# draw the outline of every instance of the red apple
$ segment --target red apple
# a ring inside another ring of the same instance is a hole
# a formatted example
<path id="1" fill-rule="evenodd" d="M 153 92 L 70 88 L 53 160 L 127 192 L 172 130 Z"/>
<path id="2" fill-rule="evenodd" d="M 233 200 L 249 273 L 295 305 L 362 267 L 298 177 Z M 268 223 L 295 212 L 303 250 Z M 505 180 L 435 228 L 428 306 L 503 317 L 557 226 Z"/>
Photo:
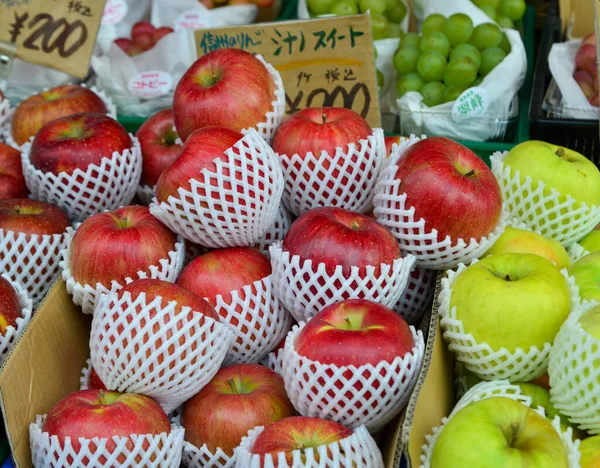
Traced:
<path id="1" fill-rule="evenodd" d="M 70 265 L 72 276 L 77 282 L 94 286 L 98 283 L 108 286 L 113 280 L 123 285 L 127 276 L 136 280 L 138 270 L 150 275 L 149 266 L 158 265 L 160 260 L 168 258 L 168 254 L 175 249 L 176 235 L 150 214 L 148 207 L 134 206 L 126 206 L 111 212 L 95 214 L 85 220 L 77 230 L 71 242 Z"/>
<path id="2" fill-rule="evenodd" d="M 598 92 L 597 92 L 589 98 L 589 101 L 591 105 L 596 107 L 600 107 L 600 98 Z"/>
<path id="3" fill-rule="evenodd" d="M 593 32 L 591 33 L 583 39 L 582 43 L 582 47 L 584 45 L 592 45 L 595 47 L 597 43 L 596 40 L 596 32 Z"/>
<path id="4" fill-rule="evenodd" d="M 106 391 L 107 390 L 106 386 L 102 381 L 93 367 L 92 367 L 90 371 L 88 386 L 88 389 L 104 390 Z"/>
<path id="5" fill-rule="evenodd" d="M 141 21 L 136 23 L 132 26 L 131 33 L 133 39 L 140 34 L 145 34 L 147 33 L 152 34 L 157 30 L 150 22 L 146 21 Z"/>
<path id="6" fill-rule="evenodd" d="M 30 160 L 33 166 L 43 172 L 50 172 L 54 174 L 64 173 L 71 174 L 77 169 L 85 171 L 89 165 L 94 164 L 99 165 L 102 159 L 112 157 L 113 152 L 121 152 L 132 147 L 132 141 L 124 127 L 111 117 L 102 114 L 80 113 L 61 118 L 48 123 L 38 132 L 31 147 Z"/>
<path id="7" fill-rule="evenodd" d="M 421 218 L 425 219 L 425 228 L 428 230 L 437 229 L 439 241 L 449 235 L 455 242 L 460 238 L 467 240 L 471 238 L 479 239 L 493 231 L 499 219 L 502 208 L 502 197 L 499 185 L 492 172 L 476 154 L 467 148 L 449 139 L 440 137 L 433 137 L 424 139 L 412 145 L 397 163 L 396 179 L 401 179 L 400 190 L 407 194 L 406 205 L 414 207 L 414 218 L 416 222 Z"/>
<path id="8" fill-rule="evenodd" d="M 298 450 L 302 452 L 301 459 L 305 458 L 304 451 L 309 448 L 315 449 L 314 453 L 316 460 L 320 456 L 316 450 L 319 446 L 328 445 L 346 438 L 353 434 L 352 430 L 336 422 L 322 419 L 296 416 L 283 419 L 268 426 L 258 435 L 251 449 L 251 453 L 259 455 L 263 464 L 266 455 L 270 454 L 276 464 L 279 452 L 285 453 L 285 460 L 290 467 L 294 462 L 293 451 Z"/>
<path id="9" fill-rule="evenodd" d="M 594 79 L 592 75 L 587 71 L 583 70 L 578 70 L 574 72 L 573 76 L 575 80 L 579 83 L 587 83 L 591 85 L 595 84 L 594 83 Z"/>
<path id="10" fill-rule="evenodd" d="M 400 144 L 401 138 L 400 136 L 394 136 L 392 137 L 385 137 L 386 152 L 386 156 L 389 158 L 391 155 L 392 148 L 394 144 Z"/>
<path id="11" fill-rule="evenodd" d="M 17 292 L 16 291 L 8 280 L 1 276 L 0 277 L 0 335 L 3 336 L 5 335 L 9 326 L 16 327 L 17 323 L 16 321 L 21 315 L 22 309 Z"/>
<path id="12" fill-rule="evenodd" d="M 205 55 L 194 62 L 181 79 L 175 91 L 173 103 L 176 127 L 183 142 L 197 129 L 212 126 L 222 126 L 238 131 L 253 127 L 266 120 L 265 115 L 272 110 L 272 104 L 274 100 L 275 84 L 267 68 L 252 54 L 241 49 L 229 48 L 216 50 Z"/>
<path id="13" fill-rule="evenodd" d="M 31 235 L 42 235 L 63 234 L 70 225 L 69 217 L 59 208 L 55 206 L 41 201 L 26 199 L 12 199 L 8 200 L 0 200 L 0 229 Z"/>
<path id="14" fill-rule="evenodd" d="M 230 457 L 247 432 L 257 426 L 267 426 L 276 421 L 294 415 L 295 411 L 286 393 L 283 380 L 278 374 L 262 366 L 250 364 L 240 364 L 221 369 L 210 382 L 196 395 L 185 403 L 182 416 L 182 425 L 185 429 L 186 440 L 197 447 L 202 447 L 204 443 L 213 454 L 219 447 Z"/>
<path id="15" fill-rule="evenodd" d="M 108 111 L 103 101 L 90 89 L 77 85 L 66 84 L 58 86 L 47 91 L 42 92 L 25 99 L 16 109 L 12 120 L 11 129 L 12 137 L 17 144 L 21 145 L 28 141 L 30 137 L 35 136 L 46 123 L 72 114 L 85 112 L 106 114 Z"/>
<path id="16" fill-rule="evenodd" d="M 576 54 L 575 60 L 576 68 L 579 69 L 591 72 L 593 68 L 597 67 L 597 52 L 596 45 L 587 44 L 580 47 Z"/>
<path id="17" fill-rule="evenodd" d="M 127 52 L 127 51 L 133 44 L 132 40 L 128 38 L 118 38 L 114 40 L 114 43 L 124 51 Z"/>
<path id="18" fill-rule="evenodd" d="M 21 157 L 21 153 L 17 150 L 8 145 L 0 142 L 0 199 L 25 198 L 29 195 L 22 169 Z"/>

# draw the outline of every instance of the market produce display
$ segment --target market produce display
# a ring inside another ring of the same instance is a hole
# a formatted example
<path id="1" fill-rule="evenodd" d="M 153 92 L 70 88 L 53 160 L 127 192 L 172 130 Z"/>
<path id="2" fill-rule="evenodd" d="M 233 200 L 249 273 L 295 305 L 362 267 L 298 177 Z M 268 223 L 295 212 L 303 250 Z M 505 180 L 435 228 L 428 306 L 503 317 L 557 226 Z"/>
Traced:
<path id="1" fill-rule="evenodd" d="M 473 0 L 471 1 L 485 13 L 502 28 L 515 28 L 515 24 L 519 22 L 525 14 L 526 8 L 526 2 L 523 0 Z"/>
<path id="2" fill-rule="evenodd" d="M 157 28 L 147 21 L 144 21 L 134 24 L 131 30 L 131 38 L 118 38 L 113 42 L 128 55 L 133 57 L 153 48 L 160 39 L 174 31 L 174 29 L 168 26 L 164 26 Z"/>

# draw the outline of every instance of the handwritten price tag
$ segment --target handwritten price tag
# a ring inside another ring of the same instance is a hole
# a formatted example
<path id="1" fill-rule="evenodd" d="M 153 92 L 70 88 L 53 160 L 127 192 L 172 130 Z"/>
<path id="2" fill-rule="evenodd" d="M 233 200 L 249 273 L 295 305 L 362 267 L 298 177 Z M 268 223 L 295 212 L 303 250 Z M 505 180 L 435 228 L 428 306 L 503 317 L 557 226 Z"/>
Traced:
<path id="1" fill-rule="evenodd" d="M 172 77 L 168 73 L 161 71 L 150 71 L 148 72 L 143 72 L 135 75 L 129 80 L 128 87 L 131 92 L 139 97 L 146 99 L 150 99 L 164 95 L 170 92 L 173 85 Z"/>
<path id="2" fill-rule="evenodd" d="M 126 15 L 128 11 L 128 6 L 125 0 L 106 0 L 106 4 L 105 6 L 101 24 L 104 25 L 108 25 L 117 24 L 121 22 Z"/>
<path id="3" fill-rule="evenodd" d="M 194 30 L 207 28 L 211 26 L 210 17 L 210 13 L 207 9 L 203 8 L 195 8 L 180 15 L 176 20 L 173 27 L 177 30 L 184 29 L 189 29 Z"/>
<path id="4" fill-rule="evenodd" d="M 456 120 L 465 120 L 484 115 L 487 111 L 489 103 L 488 94 L 486 89 L 479 87 L 472 87 L 463 92 L 454 103 L 452 111 L 452 117 Z"/>

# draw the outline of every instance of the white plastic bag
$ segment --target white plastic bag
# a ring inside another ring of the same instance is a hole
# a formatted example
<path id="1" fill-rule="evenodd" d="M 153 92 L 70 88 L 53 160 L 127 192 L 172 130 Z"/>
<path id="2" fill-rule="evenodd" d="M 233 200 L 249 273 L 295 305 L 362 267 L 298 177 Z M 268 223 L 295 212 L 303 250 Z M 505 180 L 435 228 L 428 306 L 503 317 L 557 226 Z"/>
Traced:
<path id="1" fill-rule="evenodd" d="M 131 38 L 131 29 L 134 24 L 148 18 L 150 12 L 151 0 L 106 0 L 103 16 L 97 38 L 97 51 L 101 55 L 107 51 L 114 40 L 120 37 Z"/>
<path id="2" fill-rule="evenodd" d="M 19 59 L 15 59 L 12 66 L 12 70 L 4 93 L 9 100 L 16 104 L 31 95 L 56 86 L 69 83 L 78 83 L 80 80 L 63 72 L 39 65 L 24 61 Z"/>
<path id="3" fill-rule="evenodd" d="M 152 23 L 156 25 L 166 26 L 170 26 L 177 30 L 186 28 L 193 29 L 198 29 L 242 25 L 253 23 L 258 13 L 258 8 L 255 4 L 225 6 L 212 9 L 207 8 L 197 0 L 152 0 Z"/>

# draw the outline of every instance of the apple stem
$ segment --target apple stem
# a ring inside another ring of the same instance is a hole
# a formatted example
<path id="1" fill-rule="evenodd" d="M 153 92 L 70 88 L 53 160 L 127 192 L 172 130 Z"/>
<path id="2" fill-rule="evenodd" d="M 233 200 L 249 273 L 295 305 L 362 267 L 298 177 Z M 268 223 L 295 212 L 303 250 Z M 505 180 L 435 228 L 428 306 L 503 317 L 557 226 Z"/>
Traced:
<path id="1" fill-rule="evenodd" d="M 325 114 L 322 114 L 322 122 L 323 124 L 327 123 L 327 118 Z"/>
<path id="2" fill-rule="evenodd" d="M 352 324 L 349 318 L 347 316 L 345 319 L 345 322 L 349 329 L 352 328 Z"/>
<path id="3" fill-rule="evenodd" d="M 235 383 L 233 379 L 229 379 L 228 382 L 228 384 L 232 392 L 232 393 L 237 394 L 238 392 Z"/>
<path id="4" fill-rule="evenodd" d="M 507 281 L 511 281 L 510 275 L 508 274 L 506 274 L 505 279 Z"/>
<path id="5" fill-rule="evenodd" d="M 465 174 L 465 178 L 466 176 L 467 178 L 472 176 L 475 175 L 475 170 L 473 169 L 471 170 Z"/>
<path id="6" fill-rule="evenodd" d="M 564 149 L 565 148 L 560 147 L 556 150 L 555 154 L 559 157 L 564 157 L 566 153 Z"/>

